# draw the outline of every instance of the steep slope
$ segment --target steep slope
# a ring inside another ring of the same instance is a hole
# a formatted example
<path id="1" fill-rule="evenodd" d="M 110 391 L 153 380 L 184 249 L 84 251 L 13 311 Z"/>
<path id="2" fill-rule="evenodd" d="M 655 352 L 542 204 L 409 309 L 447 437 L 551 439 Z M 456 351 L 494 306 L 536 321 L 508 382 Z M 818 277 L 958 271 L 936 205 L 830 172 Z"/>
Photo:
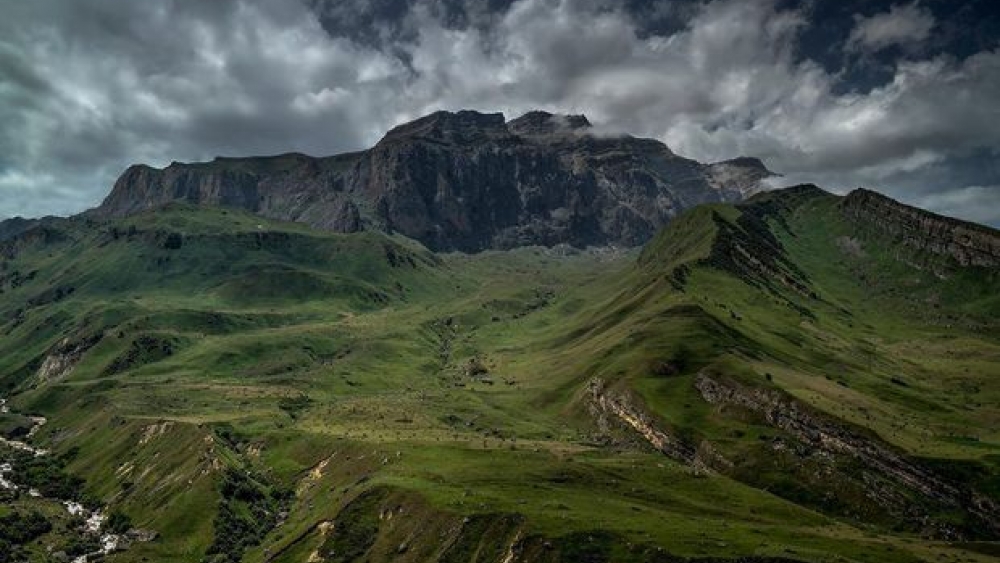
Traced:
<path id="1" fill-rule="evenodd" d="M 760 189 L 760 182 L 771 174 L 758 159 L 743 158 L 707 165 L 677 156 L 659 141 L 624 136 L 612 137 L 593 134 L 585 116 L 562 116 L 536 111 L 506 122 L 502 114 L 438 112 L 392 129 L 371 150 L 320 159 L 294 154 L 260 158 L 219 158 L 209 163 L 173 164 L 161 170 L 139 165 L 126 170 L 95 214 L 104 217 L 119 217 L 175 201 L 235 207 L 277 219 L 297 221 L 336 232 L 353 232 L 366 228 L 397 231 L 435 250 L 477 250 L 566 243 L 580 247 L 611 244 L 634 246 L 646 242 L 658 228 L 681 211 L 703 202 L 738 200 Z"/>
<path id="2" fill-rule="evenodd" d="M 940 261 L 955 262 L 963 266 L 994 267 L 1000 265 L 1000 238 L 996 230 L 976 224 L 945 217 L 902 204 L 873 191 L 860 189 L 853 192 L 843 202 L 843 210 L 859 227 L 893 238 L 901 245 L 925 255 L 937 255 Z"/>
<path id="3" fill-rule="evenodd" d="M 1000 233 L 991 229 L 940 217 L 862 190 L 840 199 L 809 185 L 759 195 L 738 206 L 706 206 L 680 217 L 643 250 L 631 286 L 603 315 L 617 319 L 611 331 L 643 331 L 644 337 L 628 349 L 600 352 L 626 369 L 594 372 L 587 400 L 606 426 L 608 418 L 635 429 L 665 454 L 689 464 L 720 472 L 837 517 L 898 527 L 942 538 L 997 538 L 1000 532 L 997 462 L 1000 440 L 995 427 L 1000 351 L 1000 270 L 994 261 Z"/>
<path id="4" fill-rule="evenodd" d="M 10 239 L 40 223 L 43 219 L 26 219 L 22 217 L 13 217 L 0 222 L 0 241 Z"/>

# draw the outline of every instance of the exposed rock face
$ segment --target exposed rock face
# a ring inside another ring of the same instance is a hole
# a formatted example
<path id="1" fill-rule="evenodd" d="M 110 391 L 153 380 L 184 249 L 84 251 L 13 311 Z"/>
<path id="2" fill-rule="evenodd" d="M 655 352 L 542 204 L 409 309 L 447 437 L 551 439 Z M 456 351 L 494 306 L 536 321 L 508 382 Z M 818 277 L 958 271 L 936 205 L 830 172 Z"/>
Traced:
<path id="1" fill-rule="evenodd" d="M 40 223 L 41 219 L 26 219 L 22 217 L 13 217 L 0 222 L 0 241 L 8 240 L 32 228 Z"/>
<path id="2" fill-rule="evenodd" d="M 370 227 L 400 232 L 434 249 L 473 251 L 537 244 L 549 246 L 564 243 L 579 247 L 612 244 L 632 246 L 644 243 L 667 221 L 686 208 L 705 202 L 737 201 L 762 188 L 761 181 L 771 175 L 759 160 L 744 158 L 708 165 L 675 155 L 660 141 L 623 136 L 605 137 L 593 134 L 586 116 L 562 116 L 536 111 L 507 122 L 502 114 L 438 112 L 392 129 L 371 150 L 319 159 L 295 153 L 264 158 L 218 159 L 207 163 L 173 164 L 161 170 L 139 165 L 127 169 L 95 214 L 106 216 L 122 216 L 176 201 L 237 207 L 274 218 L 304 222 L 317 227 L 346 233 Z"/>
<path id="3" fill-rule="evenodd" d="M 858 189 L 846 196 L 841 205 L 843 214 L 873 228 L 898 238 L 901 243 L 916 250 L 950 258 L 963 266 L 975 266 L 992 267 L 1000 265 L 1000 232 L 991 228 L 946 217 L 905 205 L 873 191 Z"/>
<path id="4" fill-rule="evenodd" d="M 979 519 L 993 535 L 1000 531 L 1000 509 L 988 498 L 973 491 L 963 489 L 901 454 L 874 438 L 864 435 L 813 411 L 775 390 L 748 387 L 719 376 L 715 376 L 702 372 L 696 377 L 695 386 L 706 401 L 716 405 L 734 405 L 761 414 L 768 423 L 787 432 L 803 443 L 821 452 L 856 459 L 866 471 L 899 484 L 922 497 L 926 502 L 950 509 L 965 510 Z M 906 518 L 928 522 L 930 518 L 913 503 L 902 499 L 900 510 Z M 871 484 L 866 492 L 880 502 L 891 505 L 895 500 L 891 494 Z M 942 537 L 956 537 L 958 532 L 950 528 L 949 523 L 937 522 L 932 525 L 937 528 L 936 534 Z"/>
<path id="5" fill-rule="evenodd" d="M 893 449 L 879 440 L 811 409 L 777 390 L 746 386 L 719 374 L 701 371 L 693 384 L 705 401 L 720 408 L 734 408 L 759 415 L 765 423 L 783 432 L 788 444 L 776 439 L 774 450 L 790 449 L 795 451 L 794 463 L 801 463 L 804 471 L 817 470 L 833 487 L 848 486 L 853 490 L 870 498 L 869 502 L 929 536 L 950 539 L 981 536 L 992 537 L 1000 530 L 1000 508 L 989 497 L 959 485 Z M 650 414 L 640 399 L 626 388 L 610 385 L 596 377 L 588 385 L 586 403 L 601 435 L 610 436 L 615 425 L 629 429 L 658 451 L 701 472 L 717 472 L 733 476 L 755 471 L 758 466 L 745 464 L 752 458 L 729 460 L 708 440 L 690 436 L 684 438 Z M 959 525 L 947 519 L 940 519 L 940 514 L 958 511 L 970 515 L 975 523 Z M 850 509 L 864 511 L 861 503 Z"/>
<path id="6" fill-rule="evenodd" d="M 742 197 L 748 197 L 753 194 L 761 191 L 762 182 L 775 174 L 768 170 L 760 159 L 749 157 L 740 157 L 733 159 L 708 165 L 709 173 L 709 180 L 712 186 L 721 190 L 734 190 L 739 192 Z"/>
<path id="7" fill-rule="evenodd" d="M 58 381 L 70 374 L 85 352 L 94 346 L 101 338 L 100 334 L 78 340 L 64 339 L 55 346 L 46 357 L 39 368 L 37 374 L 38 379 L 43 382 Z"/>
<path id="8" fill-rule="evenodd" d="M 702 468 L 707 468 L 699 459 L 696 448 L 673 435 L 656 423 L 635 398 L 623 392 L 608 389 L 604 381 L 598 378 L 589 382 L 588 391 L 590 395 L 589 406 L 601 432 L 608 432 L 609 418 L 617 420 L 641 435 L 650 445 L 669 457 L 683 463 Z"/>
<path id="9" fill-rule="evenodd" d="M 142 165 L 135 165 L 127 169 L 117 181 L 112 191 L 95 213 L 102 216 L 120 217 L 161 206 L 174 201 L 239 208 L 273 218 L 302 221 L 317 227 L 338 232 L 353 232 L 361 229 L 360 214 L 343 190 L 343 170 L 356 162 L 356 154 L 324 158 L 315 158 L 299 154 L 287 154 L 269 157 L 239 159 L 219 158 L 207 163 L 182 164 L 176 162 L 161 170 Z"/>
<path id="10" fill-rule="evenodd" d="M 48 244 L 63 240 L 66 236 L 64 231 L 57 226 L 67 220 L 61 218 L 45 217 L 40 219 L 27 219 L 15 218 L 0 222 L 0 258 L 11 259 L 17 256 L 23 248 L 38 244 Z"/>
<path id="11" fill-rule="evenodd" d="M 608 436 L 614 423 L 636 433 L 651 446 L 668 457 L 691 467 L 699 472 L 709 473 L 731 469 L 733 464 L 727 459 L 707 440 L 692 441 L 681 437 L 651 416 L 641 399 L 628 390 L 611 388 L 601 378 L 594 378 L 588 385 L 588 408 L 596 423 L 601 434 Z"/>

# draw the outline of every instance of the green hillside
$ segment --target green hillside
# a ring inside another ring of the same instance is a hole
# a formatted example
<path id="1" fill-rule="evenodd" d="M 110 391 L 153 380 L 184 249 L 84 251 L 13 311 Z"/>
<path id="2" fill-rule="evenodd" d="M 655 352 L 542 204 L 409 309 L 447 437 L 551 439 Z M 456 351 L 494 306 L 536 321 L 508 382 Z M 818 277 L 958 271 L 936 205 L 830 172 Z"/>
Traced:
<path id="1" fill-rule="evenodd" d="M 157 533 L 106 556 L 106 561 L 574 561 L 990 561 L 1000 548 L 1000 268 L 963 265 L 932 247 L 920 248 L 847 212 L 845 199 L 802 186 L 758 196 L 743 204 L 701 206 L 679 217 L 641 251 L 524 248 L 475 254 L 434 254 L 408 239 L 375 233 L 333 234 L 224 209 L 176 206 L 109 222 L 77 218 L 46 223 L 0 245 L 0 392 L 10 407 L 1 429 L 11 438 L 22 438 L 30 415 L 47 417 L 28 441 L 46 449 L 44 479 L 83 480 L 77 498 L 128 517 L 131 529 Z M 16 541 L 29 559 L 41 561 L 86 536 L 54 500 L 7 491 L 0 515 L 16 523 L 39 511 L 52 529 Z M 15 482 L 27 480 L 28 458 L 0 445 Z"/>

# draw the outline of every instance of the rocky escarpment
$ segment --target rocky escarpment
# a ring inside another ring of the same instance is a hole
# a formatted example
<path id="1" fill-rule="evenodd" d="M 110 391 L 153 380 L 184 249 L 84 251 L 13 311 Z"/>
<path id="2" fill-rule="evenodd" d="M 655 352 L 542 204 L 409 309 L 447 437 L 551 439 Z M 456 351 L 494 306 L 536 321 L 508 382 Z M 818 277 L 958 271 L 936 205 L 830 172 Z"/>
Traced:
<path id="1" fill-rule="evenodd" d="M 789 209 L 788 202 L 773 197 L 759 201 L 751 201 L 739 206 L 740 214 L 733 222 L 716 213 L 712 215 L 717 233 L 713 241 L 711 252 L 703 262 L 734 274 L 745 282 L 776 294 L 780 293 L 780 288 L 789 288 L 805 296 L 816 297 L 808 276 L 789 257 L 783 245 L 770 229 L 769 221 L 781 221 Z M 787 200 L 793 200 L 802 193 L 812 195 L 825 193 L 814 186 L 806 185 L 785 189 L 783 194 Z"/>
<path id="2" fill-rule="evenodd" d="M 610 424 L 614 421 L 618 421 L 639 434 L 652 446 L 669 457 L 685 464 L 703 466 L 697 458 L 697 448 L 672 434 L 656 422 L 632 395 L 621 390 L 609 389 L 606 382 L 597 377 L 588 384 L 589 401 L 588 406 L 598 426 L 599 431 L 606 434 L 610 429 Z"/>
<path id="3" fill-rule="evenodd" d="M 751 157 L 740 157 L 716 163 L 709 164 L 709 181 L 716 189 L 731 191 L 735 190 L 743 197 L 748 197 L 761 191 L 764 181 L 776 175 L 767 169 L 763 162 L 759 159 Z"/>
<path id="4" fill-rule="evenodd" d="M 615 426 L 630 430 L 659 452 L 700 472 L 718 472 L 833 515 L 868 521 L 888 521 L 931 537 L 947 539 L 996 537 L 1000 531 L 1000 508 L 991 499 L 908 458 L 876 438 L 812 410 L 774 389 L 763 389 L 739 383 L 719 374 L 702 371 L 694 380 L 695 389 L 706 402 L 719 408 L 721 416 L 747 416 L 750 412 L 779 433 L 759 445 L 760 453 L 737 452 L 731 457 L 721 453 L 719 444 L 690 433 L 677 432 L 654 416 L 632 392 L 599 379 L 592 380 L 587 389 L 587 405 L 601 436 L 615 436 Z M 781 481 L 780 487 L 762 477 L 775 470 L 808 484 L 808 492 L 796 489 L 792 481 Z"/>
<path id="5" fill-rule="evenodd" d="M 119 217 L 175 201 L 238 207 L 269 217 L 302 222 L 341 233 L 373 228 L 400 232 L 434 249 L 473 251 L 529 245 L 637 245 L 649 240 L 656 230 L 683 210 L 704 202 L 737 201 L 760 189 L 765 178 L 772 175 L 758 159 L 743 158 L 707 165 L 678 156 L 658 140 L 596 135 L 585 116 L 563 116 L 535 111 L 507 122 L 502 114 L 438 112 L 390 130 L 372 149 L 320 159 L 297 154 L 241 159 L 219 158 L 209 163 L 173 164 L 163 169 L 133 165 L 117 181 L 111 193 L 93 215 Z"/>
<path id="6" fill-rule="evenodd" d="M 800 443 L 803 454 L 812 451 L 828 465 L 827 472 L 836 472 L 836 458 L 852 458 L 860 468 L 859 475 L 842 476 L 851 479 L 860 479 L 866 494 L 883 508 L 918 526 L 931 529 L 933 535 L 948 538 L 960 537 L 970 530 L 993 537 L 1000 533 L 1000 508 L 987 497 L 951 481 L 901 454 L 878 440 L 817 413 L 776 390 L 750 387 L 716 374 L 702 372 L 696 377 L 695 386 L 703 398 L 710 404 L 735 406 L 760 414 L 768 424 L 784 431 Z M 955 528 L 952 522 L 935 517 L 934 512 L 960 511 L 968 513 L 977 524 L 963 529 Z M 915 503 L 898 493 L 899 486 L 923 500 Z"/>
<path id="7" fill-rule="evenodd" d="M 120 176 L 110 194 L 92 214 L 99 216 L 122 217 L 177 201 L 205 205 L 235 207 L 270 217 L 305 222 L 317 227 L 338 232 L 354 232 L 361 229 L 361 218 L 357 208 L 345 192 L 343 173 L 356 163 L 356 155 L 351 154 L 325 158 L 316 158 L 294 153 L 269 157 L 249 158 L 219 158 L 207 163 L 184 164 L 175 162 L 161 170 L 140 164 L 130 167 Z"/>
<path id="8" fill-rule="evenodd" d="M 9 260 L 15 258 L 24 248 L 36 245 L 43 245 L 55 243 L 66 239 L 66 233 L 61 229 L 45 220 L 26 224 L 24 230 L 10 235 L 7 239 L 0 238 L 0 258 Z"/>
<path id="9" fill-rule="evenodd" d="M 963 266 L 974 266 L 993 267 L 1000 265 L 1000 232 L 987 227 L 939 215 L 900 203 L 870 190 L 859 189 L 850 193 L 841 203 L 841 211 L 849 218 L 865 226 L 895 237 L 904 245 L 918 251 L 949 258 Z"/>
<path id="10" fill-rule="evenodd" d="M 36 226 L 45 219 L 28 219 L 21 217 L 13 217 L 0 222 L 0 241 L 4 241 L 12 238 Z"/>
<path id="11" fill-rule="evenodd" d="M 62 380 L 71 373 L 84 354 L 101 340 L 102 334 L 96 334 L 86 337 L 77 339 L 65 338 L 53 346 L 37 371 L 37 377 L 40 382 L 48 382 Z"/>
<path id="12" fill-rule="evenodd" d="M 598 427 L 599 432 L 606 436 L 611 434 L 613 425 L 618 424 L 638 434 L 651 446 L 668 457 L 691 467 L 700 472 L 710 472 L 714 470 L 728 470 L 732 464 L 727 460 L 707 441 L 694 442 L 677 435 L 651 415 L 640 399 L 626 389 L 614 388 L 601 378 L 594 378 L 588 385 L 587 392 L 589 396 L 587 406 Z"/>

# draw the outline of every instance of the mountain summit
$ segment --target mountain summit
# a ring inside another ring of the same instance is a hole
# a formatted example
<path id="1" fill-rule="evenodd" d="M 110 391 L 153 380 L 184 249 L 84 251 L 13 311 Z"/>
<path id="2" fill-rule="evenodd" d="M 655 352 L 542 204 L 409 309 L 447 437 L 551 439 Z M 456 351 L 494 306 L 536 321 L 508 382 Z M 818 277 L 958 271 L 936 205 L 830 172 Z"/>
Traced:
<path id="1" fill-rule="evenodd" d="M 173 163 L 162 170 L 138 164 L 125 170 L 110 194 L 93 213 L 106 217 L 121 217 L 176 201 L 236 207 L 270 218 L 296 221 L 339 233 L 370 229 L 401 232 L 435 250 L 475 251 L 531 245 L 639 245 L 650 239 L 657 229 L 684 210 L 700 203 L 738 201 L 761 189 L 761 180 L 773 175 L 759 160 L 746 157 L 708 165 L 676 155 L 661 141 L 626 136 L 606 136 L 595 133 L 586 117 L 534 111 L 509 121 L 500 113 L 439 111 L 392 129 L 373 147 L 365 151 L 318 158 L 298 154 L 245 158 L 220 158 L 204 163 Z"/>

